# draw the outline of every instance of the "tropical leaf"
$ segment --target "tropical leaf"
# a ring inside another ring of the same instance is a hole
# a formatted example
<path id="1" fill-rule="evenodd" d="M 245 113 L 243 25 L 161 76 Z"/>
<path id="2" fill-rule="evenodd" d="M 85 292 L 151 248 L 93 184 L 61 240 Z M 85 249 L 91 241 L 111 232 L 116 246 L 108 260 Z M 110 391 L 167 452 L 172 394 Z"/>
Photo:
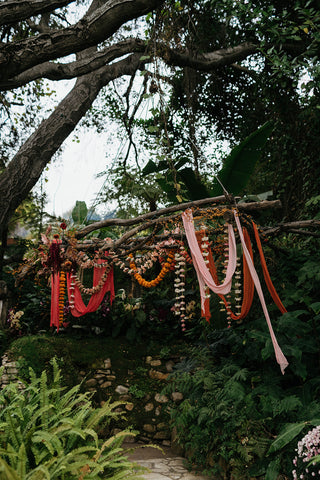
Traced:
<path id="1" fill-rule="evenodd" d="M 149 160 L 147 164 L 145 166 L 142 171 L 143 175 L 148 175 L 152 173 L 158 173 L 166 170 L 170 170 L 170 166 L 167 160 L 161 160 L 157 165 L 154 161 L 150 160 Z M 181 158 L 181 159 L 174 163 L 174 167 L 176 171 L 177 171 L 189 161 L 185 158 Z"/>
<path id="2" fill-rule="evenodd" d="M 175 203 L 177 202 L 176 194 L 175 190 L 173 186 L 173 178 L 171 182 L 169 181 L 165 178 L 157 178 L 156 181 L 164 192 L 166 193 L 169 201 Z"/>
<path id="3" fill-rule="evenodd" d="M 232 150 L 228 157 L 225 159 L 224 164 L 217 176 L 227 191 L 235 195 L 239 194 L 243 189 L 247 183 L 253 171 L 255 166 L 261 155 L 262 150 L 274 127 L 273 122 L 268 122 L 250 135 L 242 142 Z M 223 194 L 222 188 L 217 181 L 210 192 L 210 196 L 214 197 Z"/>
<path id="4" fill-rule="evenodd" d="M 284 430 L 280 433 L 276 439 L 271 445 L 269 449 L 268 454 L 270 454 L 277 451 L 281 449 L 297 436 L 298 436 L 303 429 L 307 424 L 309 422 L 302 422 L 300 423 L 296 423 L 287 425 Z"/>
<path id="5" fill-rule="evenodd" d="M 202 198 L 206 198 L 210 197 L 210 193 L 207 188 L 201 180 L 190 167 L 188 167 L 178 171 L 177 174 L 178 178 L 182 180 L 187 189 L 189 200 L 197 200 Z"/>
<path id="6" fill-rule="evenodd" d="M 278 478 L 279 472 L 279 459 L 274 459 L 276 460 L 271 461 L 268 466 L 265 477 L 265 480 L 276 480 L 274 479 Z"/>

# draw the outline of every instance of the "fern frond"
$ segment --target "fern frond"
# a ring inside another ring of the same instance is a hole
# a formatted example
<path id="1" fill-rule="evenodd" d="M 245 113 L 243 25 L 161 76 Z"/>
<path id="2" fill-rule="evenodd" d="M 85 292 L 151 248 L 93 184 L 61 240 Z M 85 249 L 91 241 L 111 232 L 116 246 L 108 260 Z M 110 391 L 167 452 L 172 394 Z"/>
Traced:
<path id="1" fill-rule="evenodd" d="M 45 370 L 44 370 L 41 375 L 40 380 L 40 408 L 42 412 L 41 419 L 41 424 L 46 428 L 48 428 L 48 410 L 46 409 L 48 400 L 47 374 Z"/>
<path id="2" fill-rule="evenodd" d="M 16 472 L 10 467 L 4 459 L 0 458 L 0 480 L 23 480 L 22 478 L 18 476 Z"/>
<path id="3" fill-rule="evenodd" d="M 9 412 L 5 414 L 5 418 L 7 426 L 7 430 L 6 432 L 7 438 L 9 438 L 12 443 L 15 450 L 18 451 L 19 449 L 20 444 L 21 440 L 21 435 L 20 431 L 16 428 L 16 426 L 13 421 L 13 418 Z"/>
<path id="4" fill-rule="evenodd" d="M 47 467 L 43 465 L 40 465 L 27 474 L 24 480 L 51 480 L 51 476 L 49 471 Z"/>
<path id="5" fill-rule="evenodd" d="M 27 455 L 25 445 L 24 443 L 21 443 L 18 453 L 17 463 L 16 470 L 19 476 L 23 479 L 24 479 L 26 474 L 27 468 Z"/>

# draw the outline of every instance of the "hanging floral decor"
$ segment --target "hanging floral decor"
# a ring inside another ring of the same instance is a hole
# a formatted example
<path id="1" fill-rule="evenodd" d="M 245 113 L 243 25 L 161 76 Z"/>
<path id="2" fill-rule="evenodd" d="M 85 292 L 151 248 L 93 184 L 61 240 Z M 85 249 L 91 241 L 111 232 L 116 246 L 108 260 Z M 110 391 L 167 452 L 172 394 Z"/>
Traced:
<path id="1" fill-rule="evenodd" d="M 215 293 L 219 295 L 225 295 L 230 292 L 232 284 L 232 278 L 235 272 L 237 263 L 235 234 L 230 222 L 227 227 L 228 233 L 228 250 L 227 263 L 224 282 L 219 285 L 214 276 L 207 267 L 200 249 L 195 232 L 192 212 L 190 209 L 182 213 L 183 222 L 194 265 L 198 279 L 200 291 L 202 308 L 205 309 L 206 287 L 208 287 Z M 283 374 L 288 362 L 280 348 L 274 333 L 262 290 L 261 285 L 245 240 L 238 213 L 234 208 L 233 214 L 244 255 L 251 277 L 258 294 L 268 327 L 275 353 L 276 358 Z M 226 307 L 230 310 L 230 303 L 226 301 Z"/>
<path id="2" fill-rule="evenodd" d="M 182 331 L 186 331 L 186 322 L 194 316 L 194 301 L 186 303 L 187 267 L 193 264 L 199 283 L 202 316 L 209 322 L 211 317 L 210 306 L 210 299 L 212 292 L 219 296 L 221 309 L 226 312 L 228 327 L 234 321 L 241 322 L 248 314 L 252 304 L 255 288 L 258 294 L 267 323 L 277 359 L 282 371 L 286 368 L 287 362 L 278 344 L 274 334 L 258 276 L 254 266 L 252 245 L 249 230 L 252 232 L 258 250 L 264 278 L 272 298 L 282 314 L 286 311 L 272 283 L 267 267 L 257 226 L 253 221 L 247 221 L 246 227 L 242 227 L 237 209 L 219 208 L 207 208 L 198 216 L 196 229 L 192 209 L 185 210 L 181 216 L 174 216 L 171 227 L 164 223 L 164 232 L 168 238 L 157 243 L 154 236 L 150 236 L 150 240 L 134 253 L 125 254 L 126 250 L 115 252 L 110 246 L 106 247 L 104 243 L 90 255 L 84 251 L 87 244 L 83 243 L 83 250 L 73 234 L 67 233 L 65 221 L 60 224 L 60 234 L 54 234 L 52 241 L 48 237 L 50 229 L 42 237 L 43 244 L 38 248 L 38 256 L 34 261 L 41 264 L 40 272 L 50 272 L 51 280 L 51 316 L 50 325 L 59 329 L 63 323 L 64 304 L 67 296 L 71 313 L 75 317 L 96 311 L 107 293 L 110 292 L 110 303 L 114 298 L 114 266 L 118 267 L 125 273 L 129 275 L 141 286 L 148 289 L 157 287 L 170 272 L 174 270 L 174 284 L 175 300 L 172 309 L 180 319 Z M 89 268 L 93 271 L 93 286 L 86 286 L 83 281 L 83 273 Z M 162 266 L 159 272 L 154 278 L 148 278 L 148 274 L 157 262 Z M 237 240 L 242 245 L 242 260 L 237 253 Z M 82 296 L 90 297 L 86 306 Z M 214 240 L 209 239 L 213 228 Z"/>

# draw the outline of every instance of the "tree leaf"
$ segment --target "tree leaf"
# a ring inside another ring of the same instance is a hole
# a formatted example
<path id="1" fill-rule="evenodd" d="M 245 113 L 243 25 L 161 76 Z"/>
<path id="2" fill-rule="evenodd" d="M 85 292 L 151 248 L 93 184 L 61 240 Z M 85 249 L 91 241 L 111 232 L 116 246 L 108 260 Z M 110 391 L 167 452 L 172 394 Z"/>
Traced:
<path id="1" fill-rule="evenodd" d="M 227 191 L 235 195 L 239 194 L 243 189 L 247 183 L 253 171 L 256 164 L 260 157 L 264 146 L 274 127 L 272 122 L 268 122 L 250 135 L 241 143 L 233 149 L 227 158 L 225 159 L 223 167 L 217 175 Z M 222 192 L 222 188 L 218 182 L 211 188 L 210 197 L 221 195 Z"/>
<path id="2" fill-rule="evenodd" d="M 208 190 L 202 181 L 196 175 L 192 168 L 188 167 L 177 172 L 177 177 L 182 180 L 185 185 L 187 189 L 189 200 L 197 200 L 203 198 L 207 198 L 211 195 Z"/>
<path id="3" fill-rule="evenodd" d="M 291 424 L 287 425 L 283 431 L 276 439 L 271 445 L 267 454 L 270 454 L 281 449 L 286 445 L 298 435 L 300 434 L 300 433 L 307 424 L 309 422 L 301 422 L 303 423 L 299 423 Z"/>

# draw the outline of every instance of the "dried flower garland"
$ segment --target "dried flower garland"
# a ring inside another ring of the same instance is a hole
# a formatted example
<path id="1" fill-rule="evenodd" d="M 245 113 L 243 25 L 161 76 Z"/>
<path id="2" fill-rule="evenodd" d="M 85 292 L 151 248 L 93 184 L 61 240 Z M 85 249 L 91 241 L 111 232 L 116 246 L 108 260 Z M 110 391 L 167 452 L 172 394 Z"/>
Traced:
<path id="1" fill-rule="evenodd" d="M 175 315 L 179 315 L 180 317 L 182 331 L 186 331 L 185 322 L 185 313 L 186 309 L 185 300 L 185 274 L 186 262 L 185 258 L 182 253 L 184 247 L 180 245 L 180 251 L 175 253 L 175 276 L 174 285 L 175 289 L 176 299 L 174 307 L 174 311 Z"/>
<path id="2" fill-rule="evenodd" d="M 112 267 L 109 263 L 105 262 L 101 262 L 103 263 L 98 263 L 94 265 L 94 268 L 105 268 L 105 270 L 100 280 L 96 286 L 89 288 L 84 286 L 79 276 L 79 273 L 77 273 L 72 276 L 72 280 L 78 287 L 81 292 L 88 295 L 92 295 L 99 292 L 103 287 L 103 286 L 107 279 L 109 273 Z"/>
<path id="3" fill-rule="evenodd" d="M 62 326 L 64 314 L 64 305 L 65 289 L 66 279 L 65 272 L 63 271 L 60 272 L 59 283 L 59 325 Z"/>

